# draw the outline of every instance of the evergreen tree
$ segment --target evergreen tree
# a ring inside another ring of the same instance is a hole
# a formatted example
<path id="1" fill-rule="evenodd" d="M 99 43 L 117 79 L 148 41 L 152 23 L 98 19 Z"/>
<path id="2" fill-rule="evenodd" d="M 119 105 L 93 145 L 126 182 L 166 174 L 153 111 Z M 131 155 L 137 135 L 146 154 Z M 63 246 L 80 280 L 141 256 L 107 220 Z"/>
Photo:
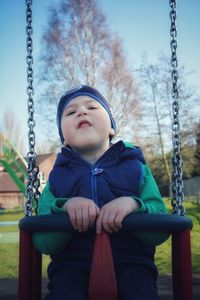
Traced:
<path id="1" fill-rule="evenodd" d="M 200 176 L 200 123 L 198 123 L 196 127 L 195 134 L 196 144 L 194 158 L 195 156 L 195 166 L 193 176 Z"/>

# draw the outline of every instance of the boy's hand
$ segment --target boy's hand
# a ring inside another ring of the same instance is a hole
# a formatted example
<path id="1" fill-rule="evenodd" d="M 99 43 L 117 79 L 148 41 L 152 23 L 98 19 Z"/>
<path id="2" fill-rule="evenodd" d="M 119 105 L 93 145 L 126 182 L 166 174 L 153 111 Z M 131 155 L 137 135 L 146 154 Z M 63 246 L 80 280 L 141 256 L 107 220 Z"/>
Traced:
<path id="1" fill-rule="evenodd" d="M 129 214 L 136 210 L 139 206 L 139 205 L 138 201 L 134 200 L 133 198 L 124 196 L 125 197 L 121 197 L 117 198 L 106 204 L 101 208 L 100 213 L 97 219 L 96 226 L 96 231 L 97 233 L 101 233 L 103 227 L 106 232 L 111 233 L 114 231 L 117 232 L 121 227 L 121 223 L 124 218 Z"/>
<path id="2" fill-rule="evenodd" d="M 64 211 L 68 212 L 71 222 L 75 230 L 87 232 L 89 226 L 92 226 L 98 215 L 100 210 L 93 201 L 87 198 L 81 197 L 73 197 L 66 201 L 62 208 Z"/>

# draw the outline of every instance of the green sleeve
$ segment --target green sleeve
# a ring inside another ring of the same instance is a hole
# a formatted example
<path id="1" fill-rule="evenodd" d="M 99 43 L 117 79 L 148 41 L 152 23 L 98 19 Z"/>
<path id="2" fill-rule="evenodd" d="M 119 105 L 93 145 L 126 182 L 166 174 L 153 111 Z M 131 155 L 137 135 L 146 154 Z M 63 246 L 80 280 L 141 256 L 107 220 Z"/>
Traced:
<path id="1" fill-rule="evenodd" d="M 57 231 L 52 231 L 54 232 L 42 232 L 34 233 L 33 236 L 33 242 L 35 246 L 41 253 L 51 255 L 61 251 L 63 249 L 64 249 L 67 243 L 71 237 L 73 233 L 72 231 L 61 232 Z M 38 208 L 38 215 L 52 214 L 56 213 L 57 214 L 66 214 L 66 212 L 63 212 L 61 208 L 62 206 L 67 200 L 66 198 L 55 198 L 53 194 L 52 194 L 50 190 L 50 189 L 48 181 L 43 191 L 39 201 Z"/>
<path id="2" fill-rule="evenodd" d="M 136 213 L 155 213 L 166 214 L 167 210 L 165 205 L 163 201 L 156 183 L 154 179 L 150 169 L 147 165 L 143 165 L 144 178 L 139 197 L 132 197 L 140 203 L 140 206 Z M 153 231 L 144 232 L 140 231 L 135 232 L 135 231 L 132 233 L 136 236 L 143 242 L 154 246 L 162 243 L 169 237 L 169 233 L 167 233 L 163 231 Z"/>

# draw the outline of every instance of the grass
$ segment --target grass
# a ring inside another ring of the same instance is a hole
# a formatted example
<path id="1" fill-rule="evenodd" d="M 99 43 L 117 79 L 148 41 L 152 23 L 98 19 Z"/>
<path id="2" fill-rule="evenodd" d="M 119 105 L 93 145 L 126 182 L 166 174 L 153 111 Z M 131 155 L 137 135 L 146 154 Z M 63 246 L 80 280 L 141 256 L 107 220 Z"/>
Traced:
<path id="1" fill-rule="evenodd" d="M 0 279 L 5 278 L 18 278 L 18 271 L 19 249 L 19 244 L 17 241 L 19 236 L 19 232 L 18 225 L 8 225 L 10 226 L 4 225 L 6 226 L 0 226 L 0 254 L 1 264 L 0 275 Z M 24 217 L 24 212 L 19 208 L 15 208 L 17 209 L 1 211 L 0 216 L 0 222 L 17 221 Z M 42 263 L 43 265 L 42 270 L 44 278 L 47 276 L 47 267 L 50 261 L 50 256 L 43 255 Z M 9 237 L 9 243 L 7 240 Z"/>
<path id="2" fill-rule="evenodd" d="M 199 251 L 200 247 L 200 206 L 194 202 L 190 202 L 188 201 L 184 203 L 184 206 L 186 211 L 186 215 L 192 219 L 193 224 L 193 228 L 191 232 L 191 245 L 192 263 L 192 267 L 193 273 L 200 273 L 200 255 Z M 160 274 L 164 274 L 171 273 L 171 238 L 169 238 L 166 242 L 158 246 L 157 249 L 155 259 Z M 170 212 L 171 210 L 171 206 L 170 202 L 166 198 L 165 202 Z"/>
<path id="3" fill-rule="evenodd" d="M 7 210 L 1 211 L 0 216 L 0 222 L 9 221 L 17 221 L 24 217 L 24 212 L 19 208 L 15 208 L 17 209 Z"/>
<path id="4" fill-rule="evenodd" d="M 1 243 L 0 246 L 1 267 L 0 272 L 0 278 L 14 278 L 18 277 L 18 252 L 19 247 L 18 243 Z"/>
<path id="5" fill-rule="evenodd" d="M 0 274 L 0 278 L 16 278 L 18 275 L 18 242 L 16 242 L 18 235 L 18 225 L 12 225 L 10 226 L 0 226 L 0 255 L 1 263 Z M 191 218 L 193 222 L 193 229 L 191 233 L 191 247 L 192 251 L 193 273 L 200 273 L 200 256 L 199 252 L 200 246 L 200 206 L 192 202 L 185 202 L 184 206 L 186 207 L 187 216 Z M 171 273 L 171 237 L 166 242 L 161 245 L 157 247 L 156 256 L 155 258 L 160 274 L 166 274 Z M 19 209 L 1 212 L 0 217 L 0 221 L 17 221 L 23 217 L 24 213 Z M 50 260 L 50 257 L 43 255 L 43 276 L 46 276 L 46 270 Z M 168 200 L 166 200 L 166 204 L 170 209 L 170 204 Z"/>
<path id="6" fill-rule="evenodd" d="M 18 232 L 18 225 L 12 225 L 8 226 L 0 226 L 0 233 L 13 232 Z"/>

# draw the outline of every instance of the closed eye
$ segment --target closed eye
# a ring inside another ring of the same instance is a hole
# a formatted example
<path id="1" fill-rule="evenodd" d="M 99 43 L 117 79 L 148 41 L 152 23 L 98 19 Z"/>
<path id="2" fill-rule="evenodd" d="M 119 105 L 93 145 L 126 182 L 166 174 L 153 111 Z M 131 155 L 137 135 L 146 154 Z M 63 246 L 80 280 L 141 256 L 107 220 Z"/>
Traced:
<path id="1" fill-rule="evenodd" d="M 67 116 L 72 115 L 76 113 L 76 111 L 68 111 L 70 112 L 66 112 L 65 116 Z"/>
<path id="2" fill-rule="evenodd" d="M 98 107 L 94 106 L 89 106 L 88 108 L 89 110 L 98 109 Z"/>

